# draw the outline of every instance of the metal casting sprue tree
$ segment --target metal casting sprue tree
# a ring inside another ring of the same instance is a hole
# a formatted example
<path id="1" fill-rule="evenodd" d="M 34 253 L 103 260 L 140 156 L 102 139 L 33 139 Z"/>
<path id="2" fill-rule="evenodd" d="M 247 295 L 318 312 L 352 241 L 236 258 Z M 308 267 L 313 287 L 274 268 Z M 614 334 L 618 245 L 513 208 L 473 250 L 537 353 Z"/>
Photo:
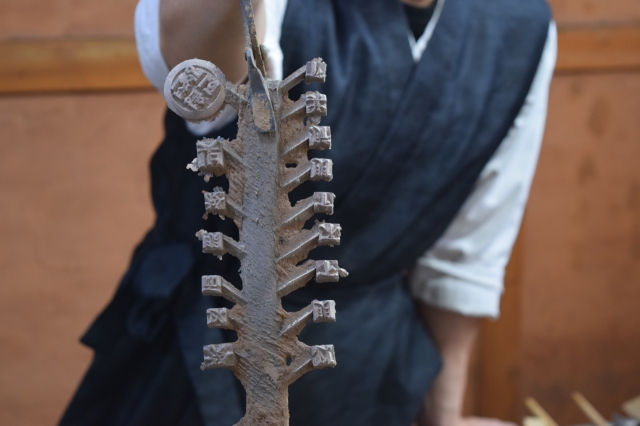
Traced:
<path id="1" fill-rule="evenodd" d="M 306 151 L 328 149 L 331 145 L 330 128 L 319 125 L 321 117 L 327 114 L 326 96 L 316 92 L 308 92 L 295 102 L 288 98 L 288 90 L 302 82 L 325 82 L 326 64 L 320 59 L 314 59 L 281 82 L 266 77 L 264 49 L 257 43 L 251 0 L 240 0 L 246 40 L 245 54 L 248 64 L 248 83 L 231 85 L 216 66 L 206 61 L 194 59 L 183 62 L 172 70 L 165 83 L 164 95 L 169 107 L 185 119 L 194 122 L 214 119 L 226 104 L 238 111 L 238 137 L 234 140 L 204 139 L 196 143 L 197 158 L 187 167 L 200 172 L 208 183 L 211 176 L 226 175 L 229 181 L 228 194 L 216 187 L 203 195 L 206 214 L 225 216 L 234 220 L 239 229 L 239 242 L 219 232 L 199 231 L 203 252 L 218 256 L 228 253 L 240 259 L 242 286 L 240 290 L 220 276 L 202 276 L 202 295 L 223 297 L 236 304 L 232 309 L 218 308 L 206 311 L 208 326 L 235 330 L 239 336 L 237 342 L 205 346 L 203 368 L 230 367 L 246 389 L 246 413 L 238 426 L 288 425 L 288 386 L 309 370 L 336 366 L 333 345 L 306 346 L 296 338 L 307 322 L 335 322 L 335 301 L 316 301 L 298 312 L 286 312 L 281 306 L 281 297 L 303 286 L 314 277 L 317 283 L 334 282 L 347 273 L 334 260 L 305 261 L 310 250 L 318 246 L 340 244 L 340 225 L 320 222 L 310 229 L 303 229 L 304 223 L 316 213 L 333 214 L 334 193 L 316 192 L 311 197 L 292 206 L 287 194 L 306 180 L 332 180 L 332 162 L 328 159 L 308 159 Z"/>

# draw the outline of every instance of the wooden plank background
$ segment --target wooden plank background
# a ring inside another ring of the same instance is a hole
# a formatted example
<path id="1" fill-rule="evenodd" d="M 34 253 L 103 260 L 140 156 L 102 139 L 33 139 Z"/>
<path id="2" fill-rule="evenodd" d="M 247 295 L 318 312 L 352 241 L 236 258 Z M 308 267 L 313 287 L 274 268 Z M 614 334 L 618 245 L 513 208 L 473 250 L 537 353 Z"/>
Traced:
<path id="1" fill-rule="evenodd" d="M 640 69 L 640 25 L 625 26 L 590 27 L 577 27 L 559 28 L 558 41 L 557 73 L 593 72 L 630 71 Z"/>
<path id="2" fill-rule="evenodd" d="M 101 40 L 24 40 L 0 42 L 0 93 L 8 94 L 57 92 L 132 90 L 143 90 L 152 88 L 141 71 L 134 40 L 128 39 Z"/>
<path id="3" fill-rule="evenodd" d="M 0 94 L 94 91 L 133 90 L 147 90 L 152 88 L 141 72 L 134 41 L 130 39 L 108 39 L 54 40 L 33 40 L 0 41 Z M 557 66 L 557 73 L 624 71 L 640 69 L 640 26 L 628 26 L 559 28 L 559 52 Z"/>

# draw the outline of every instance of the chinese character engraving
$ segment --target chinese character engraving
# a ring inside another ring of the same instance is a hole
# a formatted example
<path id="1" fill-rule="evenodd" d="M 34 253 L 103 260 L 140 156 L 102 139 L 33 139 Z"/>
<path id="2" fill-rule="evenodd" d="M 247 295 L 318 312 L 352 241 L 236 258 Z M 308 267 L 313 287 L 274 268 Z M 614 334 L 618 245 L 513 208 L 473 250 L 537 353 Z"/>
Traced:
<path id="1" fill-rule="evenodd" d="M 204 192 L 205 204 L 206 212 L 218 214 L 225 212 L 226 208 L 226 194 L 222 191 L 216 191 L 212 192 Z"/>
<path id="2" fill-rule="evenodd" d="M 315 192 L 313 198 L 314 213 L 324 213 L 329 215 L 333 214 L 335 196 L 333 193 L 325 192 Z"/>
<path id="3" fill-rule="evenodd" d="M 320 223 L 318 228 L 319 232 L 318 242 L 322 245 L 329 245 L 331 246 L 340 244 L 341 226 L 336 224 Z"/>
<path id="4" fill-rule="evenodd" d="M 207 326 L 210 328 L 229 328 L 228 308 L 211 308 L 207 310 Z"/>
<path id="5" fill-rule="evenodd" d="M 332 282 L 338 282 L 340 277 L 339 270 L 338 261 L 334 260 L 322 260 L 320 261 L 316 261 L 316 277 L 315 279 L 317 283 Z"/>
<path id="6" fill-rule="evenodd" d="M 202 294 L 206 296 L 222 296 L 222 289 L 223 283 L 222 277 L 215 275 L 206 275 L 202 277 Z"/>
<path id="7" fill-rule="evenodd" d="M 203 94 L 193 89 L 189 95 L 184 99 L 184 103 L 192 108 L 192 109 L 197 110 L 203 109 L 205 107 L 207 99 L 203 95 Z"/>
<path id="8" fill-rule="evenodd" d="M 172 70 L 167 78 L 164 89 L 164 94 L 169 107 L 175 112 L 188 120 L 199 121 L 215 117 L 224 104 L 226 96 L 226 79 L 220 70 L 214 65 L 206 61 L 196 59 L 182 62 Z"/>
<path id="9" fill-rule="evenodd" d="M 315 150 L 322 150 L 331 148 L 331 134 L 329 126 L 311 126 L 309 129 L 309 148 Z"/>
<path id="10" fill-rule="evenodd" d="M 326 322 L 336 322 L 336 316 L 335 301 L 330 300 L 328 301 L 318 301 L 316 300 L 312 302 L 313 316 L 313 323 Z"/>
<path id="11" fill-rule="evenodd" d="M 205 139 L 196 143 L 197 154 L 197 165 L 199 170 L 204 173 L 211 173 L 219 176 L 225 172 L 225 168 L 224 153 L 221 139 Z"/>
<path id="12" fill-rule="evenodd" d="M 216 255 L 220 255 L 225 254 L 225 250 L 224 243 L 223 234 L 219 232 L 215 232 L 211 233 L 206 233 L 202 236 L 202 240 L 203 252 L 207 253 L 211 253 Z"/>
<path id="13" fill-rule="evenodd" d="M 217 77 L 213 72 L 205 68 L 192 65 L 188 65 L 183 72 L 178 74 L 172 82 L 171 91 L 173 98 L 194 111 L 201 111 L 214 102 L 222 89 L 221 83 Z"/>
<path id="14" fill-rule="evenodd" d="M 211 98 L 217 95 L 218 91 L 222 90 L 221 89 L 221 86 L 218 81 L 212 79 L 211 76 L 208 76 L 206 81 L 206 85 L 203 86 L 202 91 L 207 97 Z"/>
<path id="15" fill-rule="evenodd" d="M 310 179 L 317 181 L 322 180 L 329 181 L 333 179 L 332 172 L 332 161 L 329 159 L 319 159 L 315 158 L 310 160 Z"/>
<path id="16" fill-rule="evenodd" d="M 183 102 L 192 92 L 204 73 L 202 69 L 197 69 L 193 66 L 187 66 L 182 73 L 178 74 L 174 80 L 173 80 L 171 89 L 174 97 Z"/>
<path id="17" fill-rule="evenodd" d="M 327 113 L 327 96 L 318 92 L 307 92 L 305 98 L 306 114 L 314 116 L 325 116 Z"/>
<path id="18" fill-rule="evenodd" d="M 316 58 L 311 61 L 307 62 L 306 67 L 305 73 L 305 77 L 306 83 L 317 82 L 323 83 L 326 78 L 326 71 L 327 67 L 326 63 L 319 58 Z"/>
<path id="19" fill-rule="evenodd" d="M 217 344 L 207 345 L 203 347 L 204 357 L 204 362 L 201 367 L 202 369 L 209 368 L 232 367 L 236 365 L 236 357 L 234 352 L 232 343 L 226 343 L 222 344 Z"/>
<path id="20" fill-rule="evenodd" d="M 312 364 L 314 368 L 334 367 L 336 364 L 335 354 L 333 345 L 318 345 L 312 347 Z"/>

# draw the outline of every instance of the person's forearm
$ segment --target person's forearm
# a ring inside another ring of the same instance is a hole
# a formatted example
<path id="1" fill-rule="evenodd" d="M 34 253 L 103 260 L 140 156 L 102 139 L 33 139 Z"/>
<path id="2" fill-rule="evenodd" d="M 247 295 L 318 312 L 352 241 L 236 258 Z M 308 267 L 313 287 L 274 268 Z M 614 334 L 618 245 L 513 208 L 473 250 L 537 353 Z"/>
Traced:
<path id="1" fill-rule="evenodd" d="M 230 81 L 240 81 L 246 74 L 247 68 L 243 53 L 244 49 L 244 37 L 239 0 L 160 0 L 160 30 L 161 50 L 164 58 L 170 68 L 187 59 L 196 58 L 207 60 L 215 64 L 220 68 Z M 254 11 L 259 40 L 263 39 L 265 23 L 263 0 L 253 0 Z"/>
<path id="2" fill-rule="evenodd" d="M 462 414 L 467 377 L 469 361 L 475 338 L 478 332 L 480 323 L 479 319 L 431 307 L 418 302 L 421 319 L 430 332 L 440 352 L 443 363 L 442 369 L 425 400 L 425 406 L 419 422 L 419 426 L 450 426 L 457 425 L 462 418 Z"/>

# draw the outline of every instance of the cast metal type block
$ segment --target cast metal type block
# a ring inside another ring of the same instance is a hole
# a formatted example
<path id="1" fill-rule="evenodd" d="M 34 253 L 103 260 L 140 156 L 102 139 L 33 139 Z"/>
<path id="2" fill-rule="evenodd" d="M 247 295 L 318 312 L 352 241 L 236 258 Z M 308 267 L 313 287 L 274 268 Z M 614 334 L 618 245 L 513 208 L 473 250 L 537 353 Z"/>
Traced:
<path id="1" fill-rule="evenodd" d="M 239 229 L 238 241 L 218 232 L 199 231 L 196 235 L 202 242 L 202 252 L 221 257 L 228 254 L 240 258 L 242 291 L 218 275 L 202 276 L 202 292 L 204 296 L 223 297 L 236 305 L 231 309 L 211 308 L 206 311 L 207 327 L 233 329 L 239 337 L 235 342 L 204 346 L 203 369 L 229 367 L 246 389 L 246 413 L 238 426 L 288 426 L 288 386 L 309 370 L 337 365 L 333 345 L 306 346 L 296 337 L 308 323 L 333 322 L 337 319 L 335 301 L 315 301 L 299 312 L 283 311 L 280 298 L 314 279 L 319 283 L 335 282 L 348 274 L 333 260 L 305 260 L 311 250 L 321 245 L 336 245 L 340 243 L 341 225 L 321 222 L 310 229 L 303 229 L 304 223 L 315 214 L 333 214 L 335 197 L 332 193 L 318 192 L 292 206 L 288 197 L 289 192 L 306 181 L 329 180 L 333 179 L 331 159 L 308 159 L 308 150 L 331 149 L 331 130 L 318 124 L 327 113 L 327 97 L 319 92 L 309 91 L 295 101 L 289 99 L 288 91 L 300 83 L 325 82 L 327 65 L 319 58 L 313 59 L 282 81 L 271 80 L 266 74 L 265 51 L 257 44 L 251 0 L 240 0 L 246 38 L 245 55 L 248 65 L 248 82 L 236 85 L 229 83 L 219 69 L 209 62 L 196 59 L 185 61 L 174 68 L 167 78 L 164 93 L 169 107 L 188 121 L 196 122 L 214 119 L 227 104 L 238 112 L 238 136 L 235 140 L 203 139 L 195 145 L 196 159 L 186 167 L 203 175 L 206 182 L 214 176 L 225 175 L 229 183 L 228 192 L 216 187 L 204 192 L 205 219 L 210 215 L 232 218 Z"/>
<path id="2" fill-rule="evenodd" d="M 333 367 L 337 364 L 333 345 L 318 345 L 312 347 L 312 363 L 314 368 L 320 368 Z"/>
<path id="3" fill-rule="evenodd" d="M 204 354 L 204 361 L 201 366 L 201 369 L 216 368 L 223 368 L 221 367 L 231 368 L 237 366 L 237 360 L 232 343 L 226 343 L 224 344 L 217 344 L 204 346 L 203 350 Z"/>
<path id="4" fill-rule="evenodd" d="M 341 230 L 340 225 L 326 223 L 322 223 L 318 225 L 319 232 L 318 241 L 319 245 L 329 245 L 331 246 L 340 244 Z"/>
<path id="5" fill-rule="evenodd" d="M 331 134 L 329 126 L 311 126 L 309 129 L 309 149 L 318 150 L 331 149 Z"/>
<path id="6" fill-rule="evenodd" d="M 197 167 L 201 172 L 214 174 L 217 176 L 221 175 L 225 173 L 225 165 L 223 148 L 221 142 L 218 140 L 203 140 L 196 143 L 197 154 Z"/>
<path id="7" fill-rule="evenodd" d="M 307 116 L 325 116 L 327 113 L 327 100 L 326 95 L 322 94 L 318 92 L 307 92 L 305 96 L 305 102 L 306 112 Z"/>
<path id="8" fill-rule="evenodd" d="M 340 269 L 337 261 L 333 260 L 323 260 L 321 261 L 316 261 L 316 276 L 315 280 L 319 283 L 330 282 L 338 282 L 341 275 Z"/>
<path id="9" fill-rule="evenodd" d="M 313 316 L 313 323 L 328 322 L 336 322 L 336 315 L 335 302 L 331 300 L 327 301 L 316 301 L 318 300 L 312 302 Z"/>
<path id="10" fill-rule="evenodd" d="M 207 310 L 207 326 L 210 328 L 230 328 L 230 324 L 228 314 L 228 308 L 211 308 Z"/>
<path id="11" fill-rule="evenodd" d="M 316 59 L 308 62 L 305 69 L 305 81 L 308 83 L 315 82 L 319 82 L 321 83 L 325 82 L 327 65 L 323 61 Z"/>
<path id="12" fill-rule="evenodd" d="M 226 198 L 226 194 L 221 191 L 216 191 L 212 192 L 204 192 L 205 204 L 205 208 L 207 212 L 217 214 L 225 214 L 227 207 Z"/>
<path id="13" fill-rule="evenodd" d="M 315 181 L 331 181 L 333 177 L 332 172 L 332 161 L 329 159 L 321 159 L 315 158 L 309 161 L 311 166 L 310 171 L 310 180 Z"/>
<path id="14" fill-rule="evenodd" d="M 204 233 L 202 236 L 202 242 L 203 252 L 218 255 L 222 255 L 226 253 L 224 242 L 224 237 L 222 233 L 218 232 L 212 233 Z"/>
<path id="15" fill-rule="evenodd" d="M 314 213 L 324 213 L 329 215 L 333 214 L 335 196 L 333 193 L 323 192 L 315 192 L 313 198 L 313 207 Z"/>

